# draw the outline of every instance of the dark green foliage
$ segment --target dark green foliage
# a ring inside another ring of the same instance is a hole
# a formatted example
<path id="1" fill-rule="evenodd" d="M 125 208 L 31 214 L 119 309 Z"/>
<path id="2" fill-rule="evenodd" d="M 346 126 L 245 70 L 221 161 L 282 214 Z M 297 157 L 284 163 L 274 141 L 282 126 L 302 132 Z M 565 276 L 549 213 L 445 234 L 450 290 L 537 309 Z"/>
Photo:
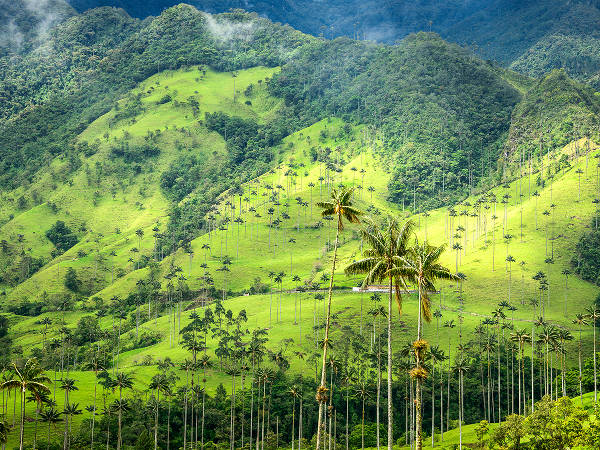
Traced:
<path id="1" fill-rule="evenodd" d="M 216 131 L 223 136 L 227 143 L 229 162 L 234 167 L 250 159 L 257 161 L 268 162 L 272 160 L 272 152 L 268 148 L 278 144 L 285 135 L 285 132 L 275 127 L 261 127 L 253 121 L 227 115 L 223 113 L 218 112 L 211 114 L 206 112 L 205 123 L 206 127 L 210 130 Z"/>
<path id="2" fill-rule="evenodd" d="M 394 47 L 381 46 L 339 38 L 331 42 L 319 42 L 304 48 L 294 62 L 285 66 L 269 85 L 273 94 L 284 98 L 300 119 L 308 122 L 330 115 L 337 115 L 350 120 L 376 125 L 385 137 L 378 152 L 389 160 L 393 176 L 390 186 L 390 198 L 397 202 L 412 200 L 415 187 L 418 205 L 436 206 L 465 194 L 473 186 L 495 169 L 502 137 L 508 131 L 511 111 L 520 99 L 519 93 L 501 78 L 496 68 L 475 58 L 455 45 L 447 44 L 435 34 L 420 33 L 408 37 Z"/>
<path id="3" fill-rule="evenodd" d="M 42 302 L 33 302 L 24 300 L 16 304 L 12 304 L 7 306 L 7 311 L 18 315 L 27 316 L 37 316 L 41 314 L 42 310 L 46 305 Z"/>
<path id="4" fill-rule="evenodd" d="M 111 146 L 110 153 L 111 157 L 115 157 L 122 158 L 127 163 L 133 163 L 135 162 L 140 163 L 149 158 L 157 156 L 160 154 L 160 150 L 157 145 L 151 143 L 131 144 L 127 141 L 120 141 L 117 145 Z"/>
<path id="5" fill-rule="evenodd" d="M 561 70 L 556 70 L 536 83 L 526 94 L 513 113 L 511 129 L 506 145 L 506 151 L 512 161 L 518 161 L 521 154 L 526 157 L 544 155 L 549 151 L 553 151 L 562 147 L 577 138 L 586 137 L 598 138 L 598 133 L 600 106 L 600 98 L 588 87 L 572 80 Z"/>
<path id="6" fill-rule="evenodd" d="M 59 153 L 68 149 L 74 137 L 80 133 L 94 120 L 111 109 L 118 98 L 137 83 L 160 71 L 198 64 L 209 65 L 219 70 L 236 70 L 260 65 L 275 66 L 284 63 L 293 55 L 294 50 L 312 39 L 288 27 L 274 24 L 255 15 L 238 12 L 229 13 L 208 19 L 206 15 L 186 5 L 181 5 L 165 11 L 157 18 L 143 22 L 129 18 L 123 11 L 110 8 L 96 9 L 68 20 L 52 31 L 48 42 L 55 50 L 47 59 L 39 53 L 31 53 L 10 59 L 0 59 L 0 185 L 18 186 L 18 180 L 31 179 L 37 170 Z M 235 33 L 225 39 L 210 32 L 215 26 L 250 31 Z M 129 118 L 139 112 L 139 105 L 134 100 L 120 113 L 118 120 Z"/>
<path id="7" fill-rule="evenodd" d="M 368 422 L 364 426 L 364 443 L 365 447 L 377 447 L 377 427 L 376 423 Z M 357 424 L 350 430 L 349 441 L 349 446 L 352 448 L 362 448 L 362 434 L 363 432 L 361 424 Z M 383 443 L 387 442 L 387 426 L 380 422 L 380 442 Z"/>
<path id="8" fill-rule="evenodd" d="M 577 274 L 584 279 L 600 286 L 600 229 L 596 228 L 597 219 L 593 219 L 591 226 L 592 230 L 582 236 L 576 246 L 576 253 L 571 262 Z"/>
<path id="9" fill-rule="evenodd" d="M 58 251 L 62 252 L 66 251 L 75 245 L 78 241 L 77 237 L 63 221 L 59 220 L 46 232 L 46 237 L 53 243 Z"/>
<path id="10" fill-rule="evenodd" d="M 81 283 L 74 268 L 70 267 L 67 270 L 64 281 L 64 286 L 68 289 L 74 292 L 78 292 L 81 286 Z"/>
<path id="11" fill-rule="evenodd" d="M 496 0 L 451 0 L 443 2 L 428 0 L 394 0 L 383 2 L 372 0 L 332 0 L 325 2 L 314 0 L 291 2 L 283 0 L 259 0 L 251 3 L 243 3 L 244 8 L 255 12 L 276 22 L 288 23 L 295 28 L 305 32 L 329 38 L 342 35 L 363 38 L 391 43 L 413 32 L 430 30 L 440 33 L 445 39 L 470 47 L 484 58 L 493 59 L 522 72 L 538 77 L 556 68 L 565 68 L 571 76 L 583 81 L 600 70 L 600 33 L 597 25 L 600 18 L 600 4 L 595 0 L 546 0 L 534 1 Z M 113 5 L 125 8 L 130 14 L 140 17 L 160 14 L 163 8 L 177 4 L 178 0 L 69 0 L 79 11 L 100 5 Z M 189 0 L 189 4 L 208 12 L 221 12 L 240 6 L 241 2 L 234 0 Z"/>
<path id="12" fill-rule="evenodd" d="M 96 341 L 101 335 L 101 330 L 99 324 L 98 317 L 91 315 L 87 316 L 84 316 L 79 319 L 77 326 L 73 333 L 73 337 L 77 345 L 84 345 L 84 344 Z"/>

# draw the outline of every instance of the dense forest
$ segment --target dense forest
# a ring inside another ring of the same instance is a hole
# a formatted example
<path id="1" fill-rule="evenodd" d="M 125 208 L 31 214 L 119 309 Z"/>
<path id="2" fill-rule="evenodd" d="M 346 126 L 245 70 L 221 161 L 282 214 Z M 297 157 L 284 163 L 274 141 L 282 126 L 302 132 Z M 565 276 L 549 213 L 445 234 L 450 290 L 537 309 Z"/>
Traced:
<path id="1" fill-rule="evenodd" d="M 247 2 L 234 0 L 223 2 L 204 0 L 194 0 L 187 2 L 202 10 L 218 13 L 234 8 L 244 8 L 313 35 L 326 37 L 345 36 L 390 43 L 417 31 L 435 31 L 448 40 L 469 47 L 483 58 L 497 61 L 523 73 L 537 77 L 554 69 L 564 68 L 572 76 L 580 80 L 588 80 L 600 71 L 600 64 L 597 56 L 600 49 L 598 26 L 600 18 L 600 6 L 597 1 L 581 0 L 566 2 L 558 0 L 528 1 L 500 0 L 478 0 L 439 2 L 430 0 L 413 1 L 397 0 L 386 2 L 366 1 L 352 1 L 350 5 L 345 1 L 316 2 L 312 0 L 293 2 L 282 0 Z M 103 5 L 122 7 L 134 16 L 141 17 L 160 14 L 164 9 L 178 3 L 172 0 L 157 0 L 141 2 L 137 0 L 70 0 L 70 4 L 79 11 Z M 322 14 L 311 14 L 316 7 Z"/>

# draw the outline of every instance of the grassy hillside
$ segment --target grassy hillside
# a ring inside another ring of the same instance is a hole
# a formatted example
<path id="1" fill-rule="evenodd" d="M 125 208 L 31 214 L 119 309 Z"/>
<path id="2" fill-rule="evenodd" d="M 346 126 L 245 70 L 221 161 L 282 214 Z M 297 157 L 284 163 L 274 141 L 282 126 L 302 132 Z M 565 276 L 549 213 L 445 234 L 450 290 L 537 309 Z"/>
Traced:
<path id="1" fill-rule="evenodd" d="M 153 383 L 167 371 L 174 376 L 161 413 L 161 440 L 168 431 L 162 413 L 173 410 L 174 443 L 181 441 L 181 415 L 190 377 L 189 360 L 205 352 L 214 362 L 201 377 L 209 397 L 209 438 L 224 444 L 228 405 L 236 383 L 250 375 L 237 365 L 249 356 L 246 349 L 264 334 L 264 366 L 273 370 L 274 406 L 287 430 L 291 383 L 301 386 L 306 396 L 307 434 L 315 430 L 313 393 L 326 312 L 326 291 L 333 256 L 334 222 L 321 217 L 317 203 L 328 198 L 333 188 L 353 186 L 355 206 L 379 223 L 391 215 L 415 221 L 417 239 L 446 247 L 441 263 L 465 277 L 461 282 L 440 282 L 431 296 L 436 315 L 422 335 L 450 357 L 438 366 L 440 383 L 447 376 L 451 420 L 457 419 L 458 388 L 453 373 L 457 357 L 465 353 L 482 375 L 468 379 L 469 422 L 480 416 L 485 340 L 506 338 L 496 364 L 509 391 L 509 372 L 514 379 L 515 348 L 507 344 L 514 329 L 540 334 L 539 319 L 575 337 L 564 342 L 565 360 L 553 354 L 551 379 L 564 362 L 570 395 L 577 390 L 579 347 L 587 359 L 591 353 L 593 328 L 579 329 L 572 321 L 598 298 L 599 287 L 574 276 L 573 260 L 580 237 L 590 230 L 600 191 L 596 122 L 599 105 L 595 94 L 558 71 L 537 82 L 482 61 L 431 34 L 414 35 L 394 47 L 345 40 L 317 41 L 273 24 L 287 41 L 278 58 L 268 59 L 273 37 L 263 38 L 259 30 L 251 42 L 219 43 L 211 50 L 203 45 L 216 42 L 206 16 L 184 5 L 165 12 L 161 17 L 141 23 L 123 17 L 112 25 L 135 28 L 127 52 L 113 56 L 118 71 L 140 69 L 93 106 L 94 113 L 81 120 L 71 111 L 65 116 L 78 122 L 62 134 L 69 146 L 61 147 L 55 135 L 48 138 L 54 145 L 27 161 L 28 178 L 8 178 L 0 194 L 0 306 L 9 325 L 2 353 L 6 360 L 36 356 L 53 379 L 59 411 L 64 405 L 61 382 L 72 377 L 80 389 L 70 396 L 83 409 L 95 401 L 109 404 L 118 396 L 114 386 L 98 387 L 89 362 L 100 361 L 110 375 L 131 374 L 134 387 L 125 394 L 132 407 L 125 418 L 128 445 L 148 431 L 150 415 L 139 414 L 157 393 Z M 341 236 L 332 302 L 332 357 L 355 368 L 362 379 L 375 379 L 383 320 L 378 297 L 350 289 L 362 283 L 360 277 L 346 277 L 343 268 L 360 257 L 364 246 L 357 225 L 348 225 Z M 406 415 L 407 372 L 417 323 L 418 297 L 411 285 L 403 297 L 403 315 L 393 314 L 392 337 L 395 359 L 396 420 L 399 431 Z M 90 411 L 73 416 L 74 446 L 88 444 Z M 179 61 L 181 41 L 217 61 L 213 66 Z M 8 122 L 12 146 L 24 139 L 43 146 L 34 136 L 22 135 L 32 123 L 21 117 Z M 218 24 L 255 27 L 257 18 L 236 12 L 216 19 Z M 168 70 L 147 66 L 155 53 L 177 62 Z M 544 350 L 523 349 L 526 360 L 533 356 L 538 376 L 542 373 Z M 115 432 L 114 408 L 97 423 Z M 376 408 L 373 391 L 366 405 L 372 423 Z M 26 419 L 26 440 L 31 443 L 36 424 Z M 582 382 L 590 390 L 591 370 L 587 361 Z M 155 48 L 148 36 L 167 30 Z M 36 417 L 33 403 L 27 404 L 27 417 Z M 49 429 L 58 441 L 61 426 Z M 536 128 L 541 111 L 546 117 L 541 128 Z M 437 383 L 426 382 L 426 397 Z M 74 21 L 66 21 L 67 30 L 78 29 Z M 191 376 L 200 385 L 197 366 Z M 5 159 L 14 170 L 26 169 Z M 543 147 L 535 140 L 542 129 Z M 353 396 L 353 412 L 361 403 Z M 502 149 L 508 157 L 497 162 Z"/>

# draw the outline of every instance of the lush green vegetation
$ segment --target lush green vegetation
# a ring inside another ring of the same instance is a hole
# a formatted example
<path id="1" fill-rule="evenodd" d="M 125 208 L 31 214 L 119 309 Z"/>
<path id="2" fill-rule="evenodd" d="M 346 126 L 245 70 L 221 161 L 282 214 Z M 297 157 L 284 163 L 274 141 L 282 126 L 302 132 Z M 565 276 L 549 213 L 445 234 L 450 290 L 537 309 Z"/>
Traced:
<path id="1" fill-rule="evenodd" d="M 568 437 L 544 435 L 546 446 L 594 445 L 596 421 L 590 393 L 597 389 L 596 333 L 598 288 L 594 283 L 599 188 L 596 94 L 557 71 L 538 82 L 488 63 L 430 33 L 413 34 L 394 47 L 341 38 L 333 41 L 312 38 L 239 11 L 212 18 L 184 5 L 142 22 L 107 8 L 68 20 L 53 32 L 52 43 L 106 20 L 105 53 L 97 67 L 78 65 L 54 69 L 60 84 L 49 80 L 21 92 L 7 109 L 2 138 L 20 151 L 1 156 L 6 171 L 0 194 L 0 337 L 4 395 L 0 439 L 8 428 L 9 447 L 18 444 L 21 429 L 26 446 L 69 448 L 155 448 L 250 446 L 291 447 L 332 443 L 332 448 L 375 446 L 389 444 L 401 448 L 413 441 L 447 446 L 477 444 L 515 446 L 514 423 L 522 425 L 522 446 L 535 442 L 534 427 L 562 425 L 548 410 L 566 411 L 580 426 Z M 403 296 L 354 291 L 350 288 L 375 282 L 402 286 Z M 23 401 L 14 389 L 40 377 L 43 370 L 51 391 L 31 384 Z M 33 81 L 32 54 L 14 60 Z M 64 110 L 48 123 L 43 115 L 57 108 L 59 95 Z M 585 412 L 559 397 L 581 397 Z M 493 424 L 487 434 L 478 423 L 483 419 Z M 76 39 L 67 56 L 82 50 Z"/>
<path id="2" fill-rule="evenodd" d="M 276 22 L 286 23 L 304 32 L 327 37 L 342 36 L 392 43 L 411 33 L 422 31 L 435 31 L 448 40 L 470 48 L 483 58 L 497 61 L 523 73 L 538 77 L 556 69 L 564 68 L 572 76 L 583 82 L 600 71 L 599 51 L 600 37 L 597 26 L 600 13 L 597 1 L 579 0 L 566 2 L 558 0 L 545 0 L 534 2 L 518 2 L 510 0 L 485 1 L 481 0 L 439 2 L 430 0 L 380 2 L 373 0 L 333 0 L 326 3 L 310 0 L 288 3 L 280 0 L 243 3 L 244 7 Z M 69 0 L 78 11 L 104 5 L 123 7 L 133 16 L 142 17 L 160 14 L 164 8 L 177 4 L 176 0 Z M 192 0 L 188 3 L 202 10 L 213 12 L 224 12 L 242 5 L 238 1 Z M 313 14 L 317 7 L 321 14 Z"/>
<path id="3" fill-rule="evenodd" d="M 539 164 L 540 158 L 546 154 L 550 154 L 563 147 L 568 143 L 583 137 L 592 137 L 597 140 L 599 129 L 600 97 L 591 89 L 570 79 L 563 71 L 555 71 L 539 80 L 525 95 L 522 102 L 518 104 L 513 113 L 510 133 L 505 145 L 505 155 L 521 167 L 534 163 Z M 569 161 L 562 160 L 554 169 L 558 170 Z"/>
<path id="4" fill-rule="evenodd" d="M 500 76 L 492 66 L 478 60 L 456 46 L 448 44 L 435 35 L 422 33 L 407 38 L 392 48 L 340 39 L 330 42 L 320 42 L 304 49 L 294 63 L 285 66 L 269 86 L 272 94 L 282 97 L 295 108 L 299 116 L 322 117 L 332 114 L 358 122 L 376 125 L 384 137 L 376 144 L 377 152 L 388 159 L 392 177 L 389 188 L 390 199 L 396 203 L 408 205 L 417 201 L 425 207 L 438 206 L 466 195 L 496 168 L 501 138 L 508 131 L 511 111 L 520 98 L 519 93 Z M 403 67 L 393 72 L 388 67 Z"/>

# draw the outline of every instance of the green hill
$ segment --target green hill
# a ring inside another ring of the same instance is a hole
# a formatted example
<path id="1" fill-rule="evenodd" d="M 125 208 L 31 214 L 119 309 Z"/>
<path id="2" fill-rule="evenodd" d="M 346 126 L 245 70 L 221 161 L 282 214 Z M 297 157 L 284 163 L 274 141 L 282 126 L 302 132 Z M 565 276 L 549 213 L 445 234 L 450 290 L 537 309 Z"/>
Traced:
<path id="1" fill-rule="evenodd" d="M 200 398 L 207 417 L 206 440 L 220 447 L 249 433 L 230 430 L 256 413 L 257 389 L 268 406 L 267 447 L 277 447 L 275 433 L 281 423 L 282 446 L 289 444 L 299 398 L 303 398 L 304 437 L 310 439 L 317 428 L 314 395 L 326 314 L 328 278 L 332 263 L 335 222 L 321 216 L 318 203 L 329 198 L 333 188 L 352 187 L 354 205 L 378 223 L 391 215 L 414 222 L 418 239 L 446 247 L 440 263 L 463 276 L 460 282 L 439 282 L 430 294 L 435 315 L 422 334 L 443 357 L 427 363 L 432 375 L 425 382 L 425 428 L 441 426 L 430 414 L 436 394 L 445 393 L 446 426 L 456 428 L 460 393 L 466 398 L 465 438 L 472 442 L 475 422 L 500 420 L 515 409 L 515 384 L 522 388 L 526 403 L 550 391 L 554 397 L 579 394 L 579 359 L 583 360 L 581 387 L 593 391 L 593 329 L 572 322 L 599 298 L 600 289 L 593 275 L 600 180 L 597 94 L 557 70 L 538 82 L 482 60 L 431 33 L 413 34 L 394 46 L 345 39 L 320 40 L 240 11 L 212 17 L 185 5 L 166 10 L 160 17 L 139 21 L 108 7 L 68 19 L 54 31 L 48 45 L 58 49 L 47 66 L 33 54 L 18 59 L 2 83 L 4 95 L 14 101 L 1 112 L 6 119 L 0 127 L 0 323 L 1 361 L 37 359 L 52 379 L 51 396 L 65 421 L 43 430 L 56 442 L 70 439 L 72 449 L 91 446 L 92 416 L 100 444 L 116 447 L 117 411 L 122 414 L 125 447 L 150 448 L 155 428 L 161 446 L 183 447 L 193 420 L 199 425 Z M 348 224 L 341 234 L 333 286 L 331 356 L 332 409 L 341 417 L 348 405 L 355 440 L 360 438 L 361 382 L 366 383 L 365 403 L 370 443 L 374 438 L 378 376 L 385 365 L 385 309 L 376 294 L 352 290 L 362 279 L 344 275 L 344 267 L 361 257 L 367 244 L 359 235 L 359 225 Z M 402 446 L 410 416 L 412 348 L 418 318 L 418 298 L 411 284 L 403 295 L 403 313 L 392 317 L 395 436 Z M 34 403 L 27 402 L 25 425 L 26 444 L 45 445 Z M 19 402 L 13 392 L 2 398 L 6 421 L 14 422 L 8 446 L 16 446 Z M 510 338 L 517 331 L 549 336 L 552 344 L 519 348 Z M 465 357 L 471 371 L 462 385 L 455 366 Z M 131 374 L 133 386 L 120 389 L 108 379 Z M 209 355 L 211 367 L 191 365 Z M 351 382 L 344 379 L 346 367 L 357 371 Z M 72 57 L 64 67 L 57 66 L 55 58 Z M 79 389 L 65 396 L 71 378 Z M 449 431 L 447 444 L 452 446 L 457 431 Z M 99 377 L 90 368 L 102 364 Z"/>

